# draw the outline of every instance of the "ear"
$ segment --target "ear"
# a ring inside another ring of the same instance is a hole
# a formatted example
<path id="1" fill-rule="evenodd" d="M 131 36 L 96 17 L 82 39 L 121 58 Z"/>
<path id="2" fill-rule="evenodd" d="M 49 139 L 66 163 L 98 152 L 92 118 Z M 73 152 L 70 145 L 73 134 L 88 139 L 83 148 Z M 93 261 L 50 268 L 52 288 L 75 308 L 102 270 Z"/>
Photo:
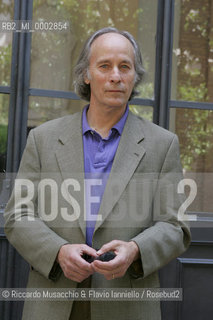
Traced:
<path id="1" fill-rule="evenodd" d="M 88 69 L 87 69 L 84 74 L 84 81 L 88 86 L 90 83 L 89 77 L 90 79 L 90 77 Z"/>
<path id="2" fill-rule="evenodd" d="M 88 86 L 90 83 L 90 82 L 88 78 L 86 77 L 85 76 L 84 81 Z"/>

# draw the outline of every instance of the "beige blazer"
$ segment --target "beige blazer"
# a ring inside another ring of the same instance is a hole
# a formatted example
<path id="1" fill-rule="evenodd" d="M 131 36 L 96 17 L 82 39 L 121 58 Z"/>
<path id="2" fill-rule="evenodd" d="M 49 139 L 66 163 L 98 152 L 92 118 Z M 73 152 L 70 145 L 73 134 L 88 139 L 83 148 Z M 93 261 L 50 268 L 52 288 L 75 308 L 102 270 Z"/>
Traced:
<path id="1" fill-rule="evenodd" d="M 101 274 L 93 274 L 92 279 L 92 288 L 159 288 L 158 270 L 163 266 L 186 250 L 190 241 L 190 235 L 187 223 L 177 220 L 177 213 L 183 200 L 183 195 L 177 194 L 177 184 L 182 178 L 182 171 L 180 163 L 178 141 L 176 135 L 149 122 L 136 116 L 129 112 L 103 197 L 99 212 L 100 219 L 96 223 L 93 239 L 93 248 L 100 248 L 103 244 L 115 239 L 127 241 L 133 239 L 139 247 L 142 260 L 130 267 L 123 278 L 107 281 Z M 31 266 L 28 283 L 28 287 L 35 288 L 76 288 L 76 283 L 64 277 L 59 268 L 50 274 L 60 247 L 66 243 L 85 243 L 86 222 L 84 216 L 84 173 L 81 112 L 48 122 L 34 129 L 30 132 L 19 170 L 18 177 L 30 180 L 35 191 L 33 199 L 29 200 L 26 207 L 21 206 L 22 201 L 19 194 L 15 188 L 7 207 L 5 215 L 5 233 L 12 244 Z M 106 320 L 110 319 L 123 320 L 160 320 L 160 303 L 151 301 L 115 301 L 111 302 L 107 301 L 91 301 L 91 312 L 92 320 Z M 23 320 L 68 320 L 71 312 L 72 301 L 27 301 L 25 303 Z M 52 193 L 45 189 L 45 207 L 41 203 L 41 198 L 37 191 L 38 185 L 43 178 L 55 181 L 56 190 Z M 70 184 L 67 197 L 61 191 L 61 186 L 65 180 Z M 22 197 L 28 197 L 27 189 L 22 188 L 23 193 Z M 48 219 L 48 214 L 53 215 L 54 219 Z"/>

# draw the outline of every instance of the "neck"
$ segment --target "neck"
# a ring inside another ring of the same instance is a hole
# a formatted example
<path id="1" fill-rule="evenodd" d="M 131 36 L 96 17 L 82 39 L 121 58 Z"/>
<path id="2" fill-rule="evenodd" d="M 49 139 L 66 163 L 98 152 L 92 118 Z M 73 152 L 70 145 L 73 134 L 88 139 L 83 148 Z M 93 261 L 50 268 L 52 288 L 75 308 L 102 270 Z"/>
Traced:
<path id="1" fill-rule="evenodd" d="M 126 108 L 126 105 L 122 108 L 118 108 L 114 107 L 115 108 L 101 109 L 97 109 L 91 105 L 90 106 L 87 112 L 87 119 L 89 126 L 99 133 L 102 137 L 103 138 L 107 137 L 111 128 L 119 121 L 125 112 Z"/>

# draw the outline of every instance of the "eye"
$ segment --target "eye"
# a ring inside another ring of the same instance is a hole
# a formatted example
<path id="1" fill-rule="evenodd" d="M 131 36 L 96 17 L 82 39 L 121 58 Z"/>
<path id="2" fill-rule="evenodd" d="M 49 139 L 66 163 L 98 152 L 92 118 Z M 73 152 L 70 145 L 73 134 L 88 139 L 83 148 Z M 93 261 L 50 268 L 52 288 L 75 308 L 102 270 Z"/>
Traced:
<path id="1" fill-rule="evenodd" d="M 129 65 L 123 64 L 125 65 L 121 65 L 121 68 L 124 69 L 130 69 Z"/>
<path id="2" fill-rule="evenodd" d="M 101 68 L 105 69 L 108 68 L 108 65 L 106 64 L 102 64 L 104 65 L 100 65 L 100 69 Z"/>

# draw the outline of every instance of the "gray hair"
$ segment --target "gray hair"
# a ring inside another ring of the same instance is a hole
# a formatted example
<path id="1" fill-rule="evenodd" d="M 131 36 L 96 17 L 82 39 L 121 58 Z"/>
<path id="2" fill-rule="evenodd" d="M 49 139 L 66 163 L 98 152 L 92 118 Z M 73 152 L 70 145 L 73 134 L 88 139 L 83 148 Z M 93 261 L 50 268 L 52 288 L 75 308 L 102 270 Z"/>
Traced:
<path id="1" fill-rule="evenodd" d="M 137 93 L 136 88 L 142 81 L 144 70 L 142 64 L 142 58 L 140 50 L 138 44 L 134 38 L 129 32 L 125 31 L 119 31 L 118 29 L 110 27 L 106 27 L 97 31 L 90 36 L 86 42 L 81 52 L 78 60 L 74 70 L 74 84 L 75 90 L 81 98 L 85 100 L 90 101 L 91 90 L 90 89 L 90 84 L 85 84 L 85 76 L 88 75 L 89 62 L 91 46 L 95 39 L 104 34 L 109 33 L 116 33 L 121 35 L 127 38 L 131 43 L 133 47 L 134 51 L 134 65 L 136 73 L 135 82 L 134 87 L 129 98 L 130 101 Z"/>

